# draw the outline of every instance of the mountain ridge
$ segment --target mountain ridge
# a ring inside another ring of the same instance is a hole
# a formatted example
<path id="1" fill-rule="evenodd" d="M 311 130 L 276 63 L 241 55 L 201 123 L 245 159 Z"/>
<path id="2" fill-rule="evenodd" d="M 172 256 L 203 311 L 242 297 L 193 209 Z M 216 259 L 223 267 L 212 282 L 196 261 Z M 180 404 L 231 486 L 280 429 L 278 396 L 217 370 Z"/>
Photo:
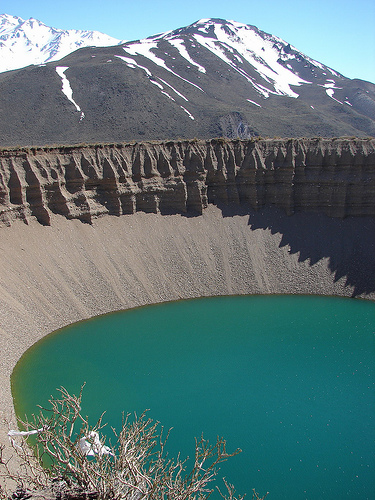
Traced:
<path id="1" fill-rule="evenodd" d="M 17 16 L 13 16 L 6 14 L 0 14 L 0 72 L 18 69 L 33 64 L 37 65 L 60 59 L 72 52 L 82 47 L 89 46 L 101 46 L 116 45 L 124 42 L 124 40 L 120 40 L 100 32 L 87 30 L 76 30 L 72 29 L 66 30 L 50 27 L 38 20 L 33 18 L 25 20 Z"/>
<path id="2" fill-rule="evenodd" d="M 332 69 L 310 58 L 280 38 L 266 33 L 253 26 L 220 19 L 202 19 L 191 25 L 115 46 L 85 47 L 67 55 L 58 61 L 0 74 L 0 137 L 3 146 L 65 143 L 158 140 L 199 137 L 204 139 L 221 136 L 244 139 L 254 137 L 375 136 L 375 85 L 370 82 L 349 79 Z"/>

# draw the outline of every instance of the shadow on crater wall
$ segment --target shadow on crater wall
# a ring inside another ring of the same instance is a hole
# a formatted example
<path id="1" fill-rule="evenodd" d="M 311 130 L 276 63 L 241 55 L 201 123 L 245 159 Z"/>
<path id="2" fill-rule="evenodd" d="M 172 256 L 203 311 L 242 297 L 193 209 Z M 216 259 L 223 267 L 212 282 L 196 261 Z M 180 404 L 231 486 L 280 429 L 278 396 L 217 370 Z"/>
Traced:
<path id="1" fill-rule="evenodd" d="M 298 261 L 300 262 L 308 260 L 311 266 L 324 258 L 329 258 L 329 268 L 336 282 L 343 277 L 346 279 L 346 286 L 354 287 L 352 297 L 364 294 L 374 293 L 375 289 L 375 219 L 371 217 L 349 217 L 342 219 L 329 217 L 323 214 L 303 212 L 292 215 L 286 215 L 282 210 L 272 207 L 264 208 L 257 211 L 242 207 L 238 210 L 221 206 L 223 216 L 233 216 L 235 211 L 237 215 L 249 215 L 248 224 L 252 230 L 261 229 L 270 230 L 272 234 L 281 233 L 281 241 L 279 247 L 287 246 L 290 254 L 299 254 Z"/>

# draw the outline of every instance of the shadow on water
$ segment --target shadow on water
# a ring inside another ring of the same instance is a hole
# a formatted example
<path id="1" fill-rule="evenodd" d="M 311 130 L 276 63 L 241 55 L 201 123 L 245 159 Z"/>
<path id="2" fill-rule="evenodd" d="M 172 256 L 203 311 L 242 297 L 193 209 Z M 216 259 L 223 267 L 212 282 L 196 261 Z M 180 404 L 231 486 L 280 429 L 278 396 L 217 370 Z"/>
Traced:
<path id="1" fill-rule="evenodd" d="M 329 258 L 329 269 L 334 275 L 335 282 L 345 276 L 347 286 L 353 287 L 353 297 L 363 294 L 375 292 L 375 217 L 360 217 L 334 218 L 321 214 L 303 212 L 288 216 L 280 209 L 274 207 L 262 208 L 257 211 L 248 207 L 219 206 L 225 218 L 235 215 L 249 215 L 248 224 L 252 230 L 261 229 L 269 229 L 272 235 L 278 233 L 282 235 L 279 247 L 289 246 L 289 254 L 299 253 L 298 262 L 309 260 L 311 266 L 324 258 Z"/>

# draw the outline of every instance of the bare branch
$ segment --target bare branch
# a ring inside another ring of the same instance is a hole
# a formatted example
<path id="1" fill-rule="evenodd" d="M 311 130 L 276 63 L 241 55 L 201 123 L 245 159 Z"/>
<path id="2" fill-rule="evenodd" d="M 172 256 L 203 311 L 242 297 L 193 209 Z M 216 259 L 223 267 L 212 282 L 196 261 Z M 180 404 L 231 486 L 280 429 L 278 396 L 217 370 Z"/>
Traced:
<path id="1" fill-rule="evenodd" d="M 13 448 L 21 465 L 17 474 L 12 474 L 0 447 L 0 469 L 3 475 L 16 481 L 22 488 L 51 490 L 53 485 L 59 484 L 64 490 L 64 497 L 69 496 L 66 491 L 81 491 L 85 498 L 91 498 L 97 500 L 207 500 L 213 490 L 212 481 L 217 475 L 220 464 L 241 451 L 237 449 L 232 453 L 227 453 L 225 440 L 218 437 L 215 444 L 211 444 L 202 437 L 195 440 L 195 451 L 190 471 L 186 471 L 189 461 L 178 456 L 173 460 L 169 458 L 165 450 L 170 430 L 165 433 L 160 424 L 147 417 L 147 410 L 140 416 L 123 415 L 122 427 L 119 434 L 113 429 L 115 443 L 114 447 L 105 445 L 105 438 L 102 434 L 104 412 L 92 428 L 89 424 L 88 419 L 81 414 L 82 386 L 78 396 L 69 394 L 64 387 L 59 388 L 59 398 L 49 398 L 50 408 L 40 407 L 39 415 L 33 415 L 30 421 L 20 421 L 19 426 L 32 436 L 19 436 L 18 442 L 13 441 Z M 232 485 L 224 480 L 226 490 L 225 494 L 218 490 L 224 500 L 243 500 L 243 496 L 234 497 L 235 490 Z M 253 490 L 253 500 L 262 500 L 257 493 Z M 0 495 L 5 495 L 0 489 Z M 55 496 L 61 496 L 61 492 Z"/>

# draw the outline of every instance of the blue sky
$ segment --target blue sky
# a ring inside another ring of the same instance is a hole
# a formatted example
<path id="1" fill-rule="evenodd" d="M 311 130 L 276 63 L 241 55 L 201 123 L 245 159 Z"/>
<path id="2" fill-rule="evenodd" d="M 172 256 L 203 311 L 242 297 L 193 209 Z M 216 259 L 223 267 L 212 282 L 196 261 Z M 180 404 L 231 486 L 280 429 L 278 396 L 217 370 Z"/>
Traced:
<path id="1" fill-rule="evenodd" d="M 375 0 L 317 0 L 313 2 L 292 0 L 190 0 L 182 1 L 157 0 L 0 0 L 0 12 L 18 16 L 26 19 L 33 17 L 50 26 L 63 29 L 88 29 L 97 30 L 117 38 L 131 40 L 142 38 L 158 33 L 188 25 L 201 18 L 217 17 L 254 25 L 264 31 L 280 37 L 293 45 L 300 51 L 350 78 L 360 78 L 375 83 Z"/>

